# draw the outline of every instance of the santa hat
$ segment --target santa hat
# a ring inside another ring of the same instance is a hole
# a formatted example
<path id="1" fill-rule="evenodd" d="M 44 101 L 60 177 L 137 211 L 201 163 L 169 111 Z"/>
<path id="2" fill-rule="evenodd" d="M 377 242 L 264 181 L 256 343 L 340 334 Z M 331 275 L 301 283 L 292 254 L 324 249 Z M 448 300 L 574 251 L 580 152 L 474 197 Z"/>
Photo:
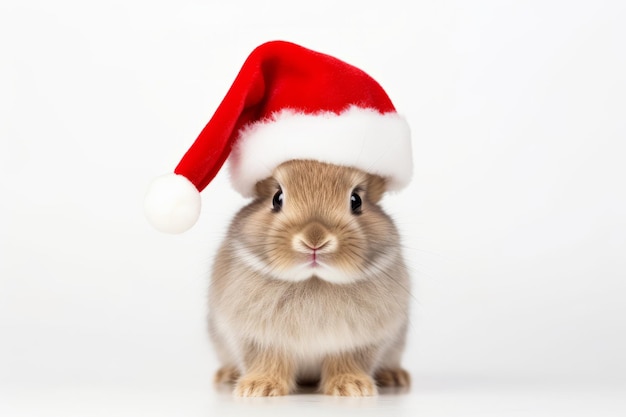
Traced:
<path id="1" fill-rule="evenodd" d="M 288 42 L 274 41 L 259 46 L 248 57 L 231 87 L 208 123 L 172 173 L 157 178 L 150 186 L 145 202 L 146 216 L 156 229 L 171 233 L 183 232 L 195 224 L 200 212 L 200 192 L 208 185 L 228 158 L 232 186 L 245 197 L 252 196 L 257 182 L 270 176 L 274 168 L 288 160 L 305 159 L 358 168 L 387 178 L 387 190 L 399 190 L 409 183 L 412 172 L 412 157 L 409 127 L 405 119 L 398 114 L 387 94 L 375 80 L 359 69 L 335 58 Z"/>

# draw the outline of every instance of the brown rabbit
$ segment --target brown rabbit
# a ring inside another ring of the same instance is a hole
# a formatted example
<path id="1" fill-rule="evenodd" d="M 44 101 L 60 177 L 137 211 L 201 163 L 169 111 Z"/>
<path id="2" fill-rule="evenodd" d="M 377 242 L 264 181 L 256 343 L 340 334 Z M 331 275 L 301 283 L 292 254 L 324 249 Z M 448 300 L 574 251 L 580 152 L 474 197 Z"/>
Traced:
<path id="1" fill-rule="evenodd" d="M 307 160 L 291 160 L 278 166 L 271 177 L 256 184 L 254 200 L 236 215 L 216 258 L 211 281 L 209 326 L 218 357 L 222 364 L 215 381 L 235 383 L 235 396 L 278 396 L 293 392 L 301 381 L 319 382 L 320 392 L 341 396 L 371 396 L 377 393 L 377 386 L 409 386 L 409 375 L 400 365 L 407 329 L 410 297 L 409 278 L 402 255 L 399 235 L 392 221 L 377 204 L 385 191 L 385 179 L 357 169 Z"/>

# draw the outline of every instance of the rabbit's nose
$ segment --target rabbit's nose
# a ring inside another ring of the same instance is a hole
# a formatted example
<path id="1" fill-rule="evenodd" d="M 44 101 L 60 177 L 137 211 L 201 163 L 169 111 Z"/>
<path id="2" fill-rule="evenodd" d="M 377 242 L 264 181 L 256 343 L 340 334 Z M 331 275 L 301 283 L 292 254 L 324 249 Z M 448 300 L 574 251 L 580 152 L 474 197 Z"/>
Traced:
<path id="1" fill-rule="evenodd" d="M 323 225 L 319 223 L 311 223 L 303 229 L 301 233 L 297 234 L 294 240 L 294 249 L 301 251 L 331 252 L 336 250 L 337 244 L 337 238 Z"/>

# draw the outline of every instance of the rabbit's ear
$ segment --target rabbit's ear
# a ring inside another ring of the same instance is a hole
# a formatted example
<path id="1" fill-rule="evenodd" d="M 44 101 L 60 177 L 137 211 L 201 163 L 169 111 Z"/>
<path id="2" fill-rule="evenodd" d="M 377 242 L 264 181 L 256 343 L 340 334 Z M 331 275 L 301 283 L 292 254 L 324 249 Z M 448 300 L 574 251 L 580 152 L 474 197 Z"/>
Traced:
<path id="1" fill-rule="evenodd" d="M 254 193 L 254 198 L 270 198 L 281 188 L 278 182 L 274 177 L 270 177 L 263 180 L 259 181 L 255 184 Z"/>
<path id="2" fill-rule="evenodd" d="M 369 175 L 367 188 L 366 191 L 366 197 L 370 202 L 375 203 L 379 202 L 386 191 L 387 181 L 382 177 L 375 175 Z"/>

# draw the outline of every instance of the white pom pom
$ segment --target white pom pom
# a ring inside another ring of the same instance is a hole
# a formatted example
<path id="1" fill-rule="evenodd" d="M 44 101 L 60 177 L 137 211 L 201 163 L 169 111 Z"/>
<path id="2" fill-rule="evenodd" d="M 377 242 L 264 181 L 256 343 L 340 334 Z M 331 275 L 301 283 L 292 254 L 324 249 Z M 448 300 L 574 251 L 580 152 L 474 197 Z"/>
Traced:
<path id="1" fill-rule="evenodd" d="M 196 222 L 200 214 L 201 202 L 200 194 L 197 189 L 188 179 L 181 175 L 170 173 L 156 178 L 149 187 L 147 194 L 144 201 L 144 211 L 146 216 L 149 221 L 157 230 L 168 233 L 181 233 L 192 227 Z"/>

